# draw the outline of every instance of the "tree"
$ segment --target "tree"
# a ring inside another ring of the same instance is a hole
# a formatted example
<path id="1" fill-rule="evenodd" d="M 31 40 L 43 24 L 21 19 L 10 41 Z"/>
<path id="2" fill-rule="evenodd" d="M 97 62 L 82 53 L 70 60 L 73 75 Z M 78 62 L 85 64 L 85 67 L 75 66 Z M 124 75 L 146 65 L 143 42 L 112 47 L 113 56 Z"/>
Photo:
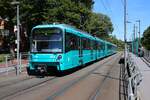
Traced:
<path id="1" fill-rule="evenodd" d="M 92 9 L 94 2 L 93 0 L 71 0 L 71 1 L 76 3 L 77 4 L 81 4 L 88 8 L 89 10 L 93 10 Z"/>
<path id="2" fill-rule="evenodd" d="M 105 39 L 108 41 L 112 43 L 117 45 L 118 50 L 120 51 L 124 49 L 124 42 L 121 40 L 117 39 L 115 35 L 113 36 L 114 35 L 109 35 L 109 37 Z"/>
<path id="3" fill-rule="evenodd" d="M 111 21 L 109 17 L 103 14 L 99 13 L 94 13 L 93 14 L 92 9 L 94 2 L 93 0 L 18 0 L 20 3 L 20 15 L 21 29 L 25 30 L 27 32 L 25 32 L 21 30 L 21 37 L 25 38 L 29 38 L 32 27 L 44 23 L 55 23 L 53 22 L 63 23 L 75 26 L 75 27 L 80 29 L 91 33 L 92 34 L 97 36 L 98 37 L 105 39 L 109 38 L 109 33 L 112 33 L 113 29 L 113 26 Z M 11 25 L 11 30 L 13 29 L 13 25 L 17 24 L 16 23 L 16 9 L 14 6 L 10 5 L 11 0 L 0 0 L 0 10 L 4 12 L 0 13 L 4 16 L 6 16 L 10 19 Z M 8 13 L 10 12 L 15 12 L 13 13 Z M 27 35 L 23 34 L 26 33 L 27 33 Z M 25 39 L 20 39 L 23 40 Z M 29 43 L 24 43 L 27 44 Z"/>
<path id="4" fill-rule="evenodd" d="M 92 7 L 94 3 L 93 0 L 31 0 L 33 1 L 27 0 L 19 0 L 20 2 L 20 12 L 23 12 L 21 13 L 20 14 L 20 18 L 22 23 L 23 23 L 27 30 L 27 33 L 30 33 L 31 28 L 36 25 L 44 23 L 53 23 L 55 22 L 69 24 L 74 26 L 83 30 L 85 29 L 85 23 L 89 18 L 89 14 L 91 13 Z"/>
<path id="5" fill-rule="evenodd" d="M 150 50 L 150 25 L 144 32 L 143 34 L 142 43 L 145 48 L 149 50 Z"/>
<path id="6" fill-rule="evenodd" d="M 46 20 L 47 18 L 46 22 L 49 23 L 51 23 L 56 22 L 69 24 L 78 27 L 76 28 L 84 29 L 85 21 L 89 19 L 88 18 L 90 13 L 89 7 L 88 9 L 85 5 L 82 5 L 84 4 L 79 2 L 81 1 L 76 2 L 78 1 L 64 0 L 60 0 L 58 3 L 58 0 L 48 0 L 48 3 L 46 3 L 50 6 L 47 6 L 46 11 L 47 11 L 46 16 Z"/>
<path id="7" fill-rule="evenodd" d="M 109 17 L 103 14 L 97 13 L 91 13 L 90 19 L 88 21 L 86 25 L 87 28 L 86 28 L 88 32 L 90 32 L 92 34 L 97 36 L 98 37 L 105 39 L 109 37 L 109 33 L 112 33 L 113 29 L 113 26 L 111 21 Z"/>
<path id="8" fill-rule="evenodd" d="M 5 32 L 9 32 L 10 36 L 9 37 L 1 34 L 1 33 L 0 31 L 1 43 L 2 43 L 0 47 L 2 47 L 0 48 L 5 50 L 3 51 L 5 51 L 9 52 L 7 51 L 12 48 L 14 43 L 15 43 L 15 37 L 13 33 L 13 23 L 14 13 L 10 13 L 10 12 L 14 12 L 14 9 L 11 4 L 10 5 L 11 0 L 0 0 L 0 17 L 8 23 L 4 24 L 4 29 L 1 29 Z"/>
<path id="9" fill-rule="evenodd" d="M 20 20 L 21 28 L 27 32 L 22 32 L 22 30 L 21 31 L 21 38 L 25 33 L 29 34 L 25 36 L 29 36 L 26 38 L 29 38 L 32 27 L 33 27 L 36 25 L 44 23 L 51 23 L 56 22 L 70 24 L 79 28 L 83 30 L 85 28 L 84 24 L 85 25 L 86 20 L 88 20 L 90 12 L 91 12 L 93 4 L 94 3 L 93 0 L 16 0 L 20 2 Z M 16 6 L 11 5 L 12 0 L 0 0 L 0 12 L 1 10 L 0 16 L 4 18 L 7 17 L 9 20 L 9 26 L 12 34 L 13 30 L 13 27 L 16 23 Z M 14 12 L 15 13 L 10 13 L 10 12 Z M 21 40 L 23 40 L 22 38 Z"/>

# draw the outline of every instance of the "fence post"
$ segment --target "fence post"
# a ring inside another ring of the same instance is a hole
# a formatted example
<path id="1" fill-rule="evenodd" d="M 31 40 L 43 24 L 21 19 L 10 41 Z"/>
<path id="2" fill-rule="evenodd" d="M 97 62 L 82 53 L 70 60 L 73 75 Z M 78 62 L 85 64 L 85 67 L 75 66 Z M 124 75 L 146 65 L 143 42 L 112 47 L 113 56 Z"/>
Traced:
<path id="1" fill-rule="evenodd" d="M 22 70 L 22 62 L 21 64 L 22 59 L 20 58 L 22 58 L 22 54 L 20 52 L 19 63 L 19 67 L 20 65 L 19 69 L 20 67 L 19 71 L 21 74 Z"/>
<path id="2" fill-rule="evenodd" d="M 135 100 L 132 88 L 132 84 L 131 86 L 132 82 L 131 84 L 132 79 L 130 77 L 128 80 L 128 100 Z"/>
<path id="3" fill-rule="evenodd" d="M 5 63 L 6 71 L 7 71 L 6 75 L 8 75 L 8 56 L 6 54 L 5 59 Z"/>

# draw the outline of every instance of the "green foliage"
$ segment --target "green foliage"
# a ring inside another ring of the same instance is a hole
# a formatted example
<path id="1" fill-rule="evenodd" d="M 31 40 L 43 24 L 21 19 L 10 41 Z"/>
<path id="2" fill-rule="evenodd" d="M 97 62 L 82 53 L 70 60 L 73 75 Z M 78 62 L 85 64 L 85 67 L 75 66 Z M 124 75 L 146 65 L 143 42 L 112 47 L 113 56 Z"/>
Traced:
<path id="1" fill-rule="evenodd" d="M 142 43 L 145 48 L 149 50 L 150 50 L 150 25 L 144 32 L 143 34 Z"/>
<path id="2" fill-rule="evenodd" d="M 92 12 L 92 9 L 94 2 L 93 0 L 16 0 L 20 2 L 20 20 L 21 24 L 26 30 L 29 36 L 31 29 L 36 25 L 44 23 L 55 23 L 53 22 L 63 23 L 75 26 L 75 27 L 88 32 L 94 35 L 103 39 L 109 40 L 109 38 L 112 38 L 112 37 L 108 34 L 113 32 L 113 25 L 110 18 L 106 15 L 100 13 L 96 13 Z M 11 5 L 12 0 L 0 0 L 0 11 L 2 11 L 0 14 L 0 16 L 4 17 L 8 17 L 9 19 L 11 30 L 13 30 L 13 25 L 16 24 L 16 10 L 15 6 Z M 114 40 L 113 42 L 118 40 L 115 38 L 113 38 Z M 119 39 L 116 43 L 120 43 Z M 10 13 L 10 12 L 14 12 L 15 13 Z"/>
<path id="3" fill-rule="evenodd" d="M 12 31 L 13 22 L 12 18 L 13 19 L 15 15 L 15 13 L 11 13 L 15 11 L 13 7 L 10 2 L 13 0 L 0 0 L 0 15 L 3 19 L 7 19 L 8 20 L 7 24 L 8 22 L 7 29 L 10 29 L 8 30 Z"/>
<path id="4" fill-rule="evenodd" d="M 24 13 L 20 13 L 21 17 L 21 19 L 20 17 L 22 23 L 25 23 L 25 26 L 27 26 L 28 32 L 29 33 L 32 27 L 39 24 L 46 23 L 53 23 L 55 22 L 69 24 L 81 29 L 85 29 L 85 22 L 88 20 L 89 16 L 90 12 L 91 14 L 91 9 L 94 2 L 91 0 L 31 0 L 33 1 L 27 0 L 20 0 L 21 4 L 20 3 L 21 11 L 19 11 Z"/>
<path id="5" fill-rule="evenodd" d="M 53 22 L 63 23 L 67 24 L 72 25 L 82 30 L 84 30 L 96 35 L 97 36 L 103 38 L 107 37 L 109 31 L 110 33 L 113 31 L 113 27 L 110 19 L 108 16 L 101 14 L 94 13 L 91 11 L 94 3 L 92 0 L 32 0 L 34 1 L 24 0 L 22 1 L 20 0 L 22 9 L 21 8 L 21 12 L 26 12 L 22 14 L 21 13 L 22 18 L 21 22 L 25 22 L 27 25 L 29 30 L 31 30 L 32 27 L 38 24 L 47 23 L 55 23 Z M 29 34 L 29 31 L 28 32 Z"/>
<path id="6" fill-rule="evenodd" d="M 0 0 L 0 16 L 3 18 L 9 18 L 10 19 L 14 17 L 14 14 L 9 12 L 13 12 L 14 9 L 13 8 L 10 3 L 12 0 Z"/>
<path id="7" fill-rule="evenodd" d="M 123 41 L 116 38 L 116 36 L 110 35 L 110 36 L 106 38 L 106 40 L 117 45 L 118 49 L 118 51 L 122 51 L 124 48 L 124 42 Z"/>
<path id="8" fill-rule="evenodd" d="M 94 35 L 96 35 L 98 37 L 105 39 L 108 37 L 109 37 L 109 33 L 112 33 L 113 31 L 113 26 L 109 17 L 105 15 L 98 13 L 91 13 L 90 19 L 89 19 L 87 23 L 87 27 L 86 30 Z"/>
<path id="9" fill-rule="evenodd" d="M 111 21 L 109 17 L 105 15 L 101 14 L 94 13 L 93 14 L 92 9 L 94 2 L 93 0 L 31 0 L 18 0 L 20 3 L 20 22 L 25 26 L 29 33 L 32 27 L 38 24 L 47 23 L 54 23 L 52 22 L 64 23 L 69 24 L 75 26 L 80 29 L 90 32 L 93 34 L 95 34 L 99 37 L 105 37 L 105 35 L 108 35 L 108 31 L 112 33 L 113 29 Z M 13 21 L 15 24 L 16 22 L 16 18 L 16 10 L 14 6 L 10 5 L 11 1 L 12 0 L 4 0 L 0 1 L 1 6 L 1 11 L 4 11 L 0 14 L 10 17 Z M 6 7 L 6 10 L 2 8 Z M 15 13 L 8 13 L 10 12 L 15 12 Z"/>
<path id="10" fill-rule="evenodd" d="M 81 4 L 89 9 L 92 9 L 94 2 L 93 0 L 71 0 L 71 1 L 76 3 L 77 4 Z"/>
<path id="11" fill-rule="evenodd" d="M 5 59 L 8 54 L 0 54 L 0 63 L 5 61 Z"/>

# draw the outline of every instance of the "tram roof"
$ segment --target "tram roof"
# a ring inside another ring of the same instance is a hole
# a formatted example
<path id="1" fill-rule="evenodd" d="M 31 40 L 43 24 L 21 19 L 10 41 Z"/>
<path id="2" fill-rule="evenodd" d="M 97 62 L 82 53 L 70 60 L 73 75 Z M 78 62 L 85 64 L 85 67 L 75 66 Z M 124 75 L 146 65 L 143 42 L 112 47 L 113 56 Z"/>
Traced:
<path id="1" fill-rule="evenodd" d="M 55 24 L 48 24 L 38 25 L 34 27 L 33 28 L 33 29 L 38 28 L 42 28 L 53 27 L 57 27 L 62 29 L 66 29 L 66 31 L 71 32 L 74 34 L 79 36 L 88 38 L 94 40 L 102 42 L 104 42 L 111 45 L 116 46 L 116 45 L 109 42 L 101 39 L 97 37 L 95 37 L 88 33 L 76 28 L 73 26 L 65 24 L 57 24 L 53 23 Z"/>

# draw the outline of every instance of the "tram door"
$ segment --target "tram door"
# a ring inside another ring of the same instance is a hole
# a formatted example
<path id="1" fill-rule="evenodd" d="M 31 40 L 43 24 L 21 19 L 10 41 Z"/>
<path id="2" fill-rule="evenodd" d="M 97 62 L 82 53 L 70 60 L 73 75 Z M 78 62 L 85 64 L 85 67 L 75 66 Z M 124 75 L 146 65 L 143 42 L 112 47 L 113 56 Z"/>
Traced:
<path id="1" fill-rule="evenodd" d="M 82 66 L 83 62 L 83 52 L 82 47 L 83 49 L 82 44 L 82 39 L 80 37 L 78 41 L 79 51 L 79 64 L 81 64 Z"/>

